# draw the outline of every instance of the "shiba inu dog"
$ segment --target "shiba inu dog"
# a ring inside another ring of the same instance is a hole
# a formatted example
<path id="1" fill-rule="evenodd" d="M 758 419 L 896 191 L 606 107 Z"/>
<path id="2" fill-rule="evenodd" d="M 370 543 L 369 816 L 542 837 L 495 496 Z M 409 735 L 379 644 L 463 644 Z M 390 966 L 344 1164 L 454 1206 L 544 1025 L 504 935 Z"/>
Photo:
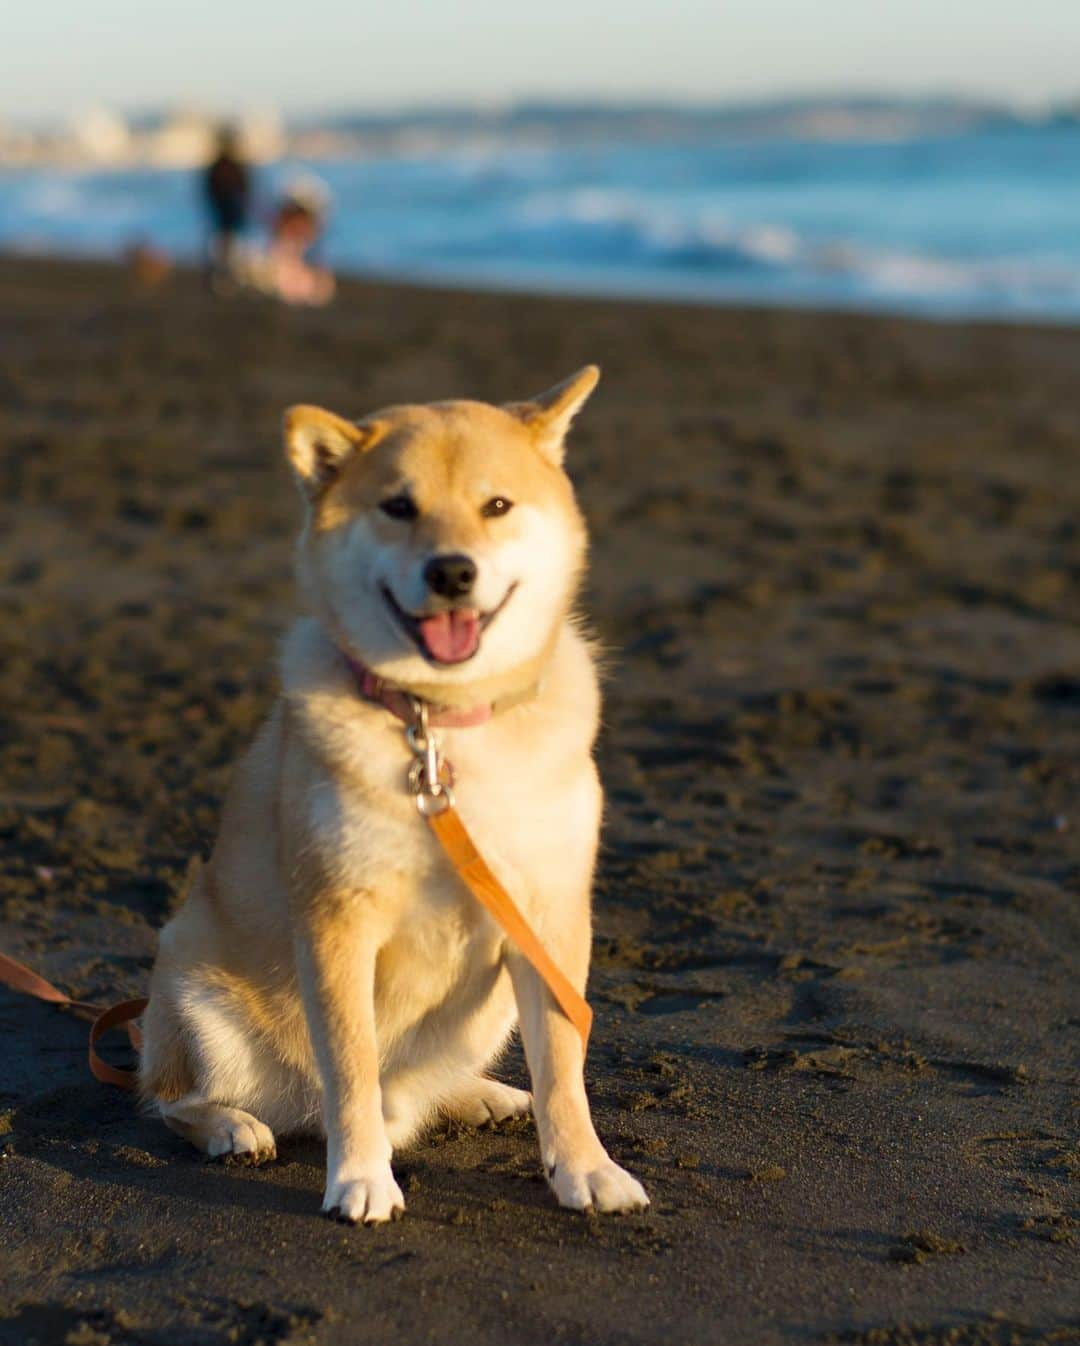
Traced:
<path id="1" fill-rule="evenodd" d="M 210 861 L 194 876 L 182 908 L 163 930 L 145 1018 L 139 1088 L 167 1124 L 209 1154 L 258 1161 L 275 1156 L 275 1134 L 324 1130 L 328 1145 L 324 1210 L 348 1221 L 385 1222 L 405 1209 L 390 1158 L 440 1112 L 473 1124 L 535 1111 L 543 1164 L 558 1201 L 578 1210 L 629 1211 L 649 1204 L 640 1183 L 610 1159 L 593 1129 L 584 1087 L 582 1042 L 534 969 L 472 898 L 425 827 L 405 782 L 410 759 L 400 707 L 424 703 L 456 774 L 456 807 L 488 862 L 576 989 L 584 989 L 590 954 L 590 891 L 603 799 L 591 753 L 600 707 L 593 658 L 572 612 L 586 551 L 586 532 L 562 463 L 566 430 L 599 379 L 591 366 L 533 401 L 499 407 L 467 401 L 393 407 L 354 423 L 316 407 L 294 406 L 285 415 L 286 451 L 305 503 L 295 569 L 306 615 L 295 624 L 283 650 L 280 699 L 235 776 Z M 533 1087 L 532 1097 L 485 1074 L 519 1023 Z"/>

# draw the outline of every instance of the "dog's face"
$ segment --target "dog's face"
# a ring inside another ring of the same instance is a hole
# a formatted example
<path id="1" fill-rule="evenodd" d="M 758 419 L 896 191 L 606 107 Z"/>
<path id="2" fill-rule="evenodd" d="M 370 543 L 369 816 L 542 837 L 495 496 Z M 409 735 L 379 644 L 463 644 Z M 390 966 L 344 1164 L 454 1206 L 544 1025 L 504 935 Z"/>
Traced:
<path id="1" fill-rule="evenodd" d="M 315 407 L 295 407 L 285 414 L 285 444 L 308 508 L 298 551 L 298 577 L 306 601 L 339 643 L 378 675 L 401 686 L 465 683 L 498 676 L 540 654 L 573 597 L 584 561 L 585 532 L 562 461 L 564 436 L 572 419 L 597 382 L 598 371 L 591 366 L 534 401 L 502 407 L 464 401 L 389 408 L 355 424 Z"/>

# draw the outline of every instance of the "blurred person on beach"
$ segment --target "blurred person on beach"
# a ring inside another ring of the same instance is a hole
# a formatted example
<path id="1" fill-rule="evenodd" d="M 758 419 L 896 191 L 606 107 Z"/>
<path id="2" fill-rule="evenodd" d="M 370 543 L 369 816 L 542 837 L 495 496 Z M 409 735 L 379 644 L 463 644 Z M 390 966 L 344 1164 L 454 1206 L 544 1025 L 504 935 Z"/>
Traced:
<path id="1" fill-rule="evenodd" d="M 270 245 L 266 260 L 267 288 L 288 303 L 322 306 L 329 302 L 336 290 L 333 273 L 317 260 L 319 246 L 325 231 L 325 222 L 329 201 L 329 191 L 320 179 L 306 175 L 288 183 L 274 212 L 270 227 Z"/>
<path id="2" fill-rule="evenodd" d="M 239 266 L 239 242 L 248 225 L 251 207 L 252 186 L 250 172 L 242 157 L 238 135 L 231 126 L 223 126 L 219 132 L 215 158 L 204 170 L 202 182 L 209 221 L 208 259 L 210 280 L 214 289 L 229 292 L 235 287 Z"/>

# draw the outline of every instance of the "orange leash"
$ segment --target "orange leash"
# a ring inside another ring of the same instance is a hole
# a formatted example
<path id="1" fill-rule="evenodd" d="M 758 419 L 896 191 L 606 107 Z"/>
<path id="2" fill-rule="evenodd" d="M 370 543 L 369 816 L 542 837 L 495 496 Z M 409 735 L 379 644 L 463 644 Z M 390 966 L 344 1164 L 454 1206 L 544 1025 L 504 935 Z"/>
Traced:
<path id="1" fill-rule="evenodd" d="M 559 1006 L 581 1037 L 583 1050 L 587 1050 L 593 1017 L 592 1010 L 551 957 L 515 903 L 476 848 L 452 804 L 438 813 L 423 815 L 459 876 L 475 897 L 539 973 Z M 74 1000 L 27 967 L 0 952 L 0 983 L 16 991 L 70 1010 L 92 1020 L 88 1048 L 89 1069 L 97 1080 L 130 1091 L 136 1087 L 137 1072 L 112 1066 L 95 1050 L 100 1039 L 113 1028 L 124 1027 L 136 1052 L 141 1048 L 142 1038 L 135 1021 L 149 1004 L 147 998 L 136 998 L 105 1007 Z"/>
<path id="2" fill-rule="evenodd" d="M 143 1012 L 148 1002 L 145 998 L 132 999 L 107 1008 L 72 999 L 30 969 L 0 952 L 0 982 L 15 991 L 70 1009 L 81 1016 L 92 1018 L 88 1050 L 89 1069 L 98 1080 L 126 1090 L 135 1089 L 136 1072 L 112 1066 L 97 1053 L 96 1046 L 102 1036 L 113 1028 L 124 1026 L 136 1052 L 141 1046 L 141 1035 L 134 1021 Z"/>
<path id="3" fill-rule="evenodd" d="M 593 1015 L 584 996 L 578 995 L 567 976 L 544 947 L 517 904 L 494 875 L 475 846 L 453 804 L 439 813 L 426 813 L 427 822 L 458 874 L 485 911 L 494 917 L 544 980 L 560 1008 L 578 1031 L 584 1052 L 588 1050 L 588 1035 L 593 1027 Z"/>
<path id="4" fill-rule="evenodd" d="M 438 813 L 424 816 L 457 873 L 476 898 L 538 972 L 581 1038 L 583 1050 L 587 1050 L 593 1017 L 591 1008 L 552 959 L 528 922 L 476 848 L 453 805 Z M 72 999 L 32 970 L 0 952 L 0 983 L 16 991 L 70 1010 L 92 1020 L 88 1048 L 89 1069 L 97 1080 L 130 1091 L 136 1087 L 137 1073 L 111 1065 L 95 1050 L 99 1041 L 108 1031 L 123 1026 L 136 1052 L 141 1048 L 142 1038 L 135 1021 L 149 1004 L 146 998 L 130 999 L 107 1008 Z"/>
<path id="5" fill-rule="evenodd" d="M 426 820 L 455 869 L 477 900 L 498 923 L 543 979 L 560 1008 L 576 1029 L 582 1041 L 583 1050 L 587 1050 L 593 1015 L 590 1007 L 550 956 L 522 913 L 477 850 L 455 807 L 451 804 L 440 812 L 425 814 Z"/>
<path id="6" fill-rule="evenodd" d="M 583 1049 L 587 1050 L 593 1017 L 591 1008 L 552 959 L 522 913 L 478 851 L 453 805 L 436 814 L 425 814 L 428 823 L 457 873 L 479 902 L 540 974 L 555 1000 L 580 1035 Z M 106 1007 L 74 1000 L 27 967 L 0 952 L 0 983 L 16 991 L 62 1007 L 92 1020 L 88 1048 L 89 1069 L 97 1080 L 130 1091 L 136 1087 L 137 1073 L 111 1065 L 95 1050 L 99 1041 L 108 1031 L 123 1026 L 136 1052 L 141 1048 L 142 1038 L 135 1021 L 149 1004 L 147 998 L 136 998 Z"/>
<path id="7" fill-rule="evenodd" d="M 593 1016 L 588 1003 L 554 962 L 526 918 L 480 854 L 457 813 L 451 786 L 454 771 L 439 754 L 436 739 L 429 727 L 426 704 L 416 702 L 416 722 L 408 727 L 407 738 L 416 758 L 408 779 L 419 809 L 463 883 L 538 972 L 560 1008 L 578 1032 L 586 1052 Z M 97 1053 L 96 1045 L 104 1034 L 117 1027 L 124 1027 L 136 1052 L 141 1048 L 142 1038 L 135 1021 L 147 1007 L 147 998 L 130 999 L 107 1008 L 74 1000 L 22 964 L 0 952 L 0 983 L 18 992 L 64 1007 L 92 1020 L 88 1050 L 89 1069 L 98 1080 L 129 1091 L 136 1087 L 138 1073 L 112 1066 Z"/>
<path id="8" fill-rule="evenodd" d="M 428 704 L 416 698 L 410 698 L 414 719 L 406 725 L 406 740 L 415 758 L 406 776 L 417 806 L 461 879 L 540 975 L 562 1011 L 577 1030 L 585 1052 L 587 1048 L 592 1022 L 592 1010 L 548 953 L 517 905 L 481 856 L 456 811 L 453 785 L 455 774 L 452 764 L 443 757 L 431 724 Z"/>

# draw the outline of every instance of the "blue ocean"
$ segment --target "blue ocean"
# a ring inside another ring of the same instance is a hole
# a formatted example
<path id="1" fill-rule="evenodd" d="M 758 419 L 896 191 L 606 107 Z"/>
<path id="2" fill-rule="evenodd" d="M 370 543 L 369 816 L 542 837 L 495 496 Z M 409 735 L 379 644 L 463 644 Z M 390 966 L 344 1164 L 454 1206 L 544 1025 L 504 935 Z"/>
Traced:
<path id="1" fill-rule="evenodd" d="M 509 142 L 303 165 L 285 161 L 259 171 L 259 188 L 268 211 L 276 190 L 301 167 L 320 176 L 333 195 L 324 258 L 339 271 L 409 280 L 547 291 L 679 298 L 702 302 L 821 306 L 909 312 L 944 317 L 1080 319 L 1080 129 L 1075 125 L 1014 127 L 890 141 L 689 140 L 684 143 L 615 143 L 527 148 Z M 98 255 L 116 254 L 135 241 L 153 242 L 184 259 L 198 258 L 202 244 L 199 198 L 191 172 L 159 170 L 79 171 L 50 168 L 9 171 L 0 177 L 0 249 Z"/>

